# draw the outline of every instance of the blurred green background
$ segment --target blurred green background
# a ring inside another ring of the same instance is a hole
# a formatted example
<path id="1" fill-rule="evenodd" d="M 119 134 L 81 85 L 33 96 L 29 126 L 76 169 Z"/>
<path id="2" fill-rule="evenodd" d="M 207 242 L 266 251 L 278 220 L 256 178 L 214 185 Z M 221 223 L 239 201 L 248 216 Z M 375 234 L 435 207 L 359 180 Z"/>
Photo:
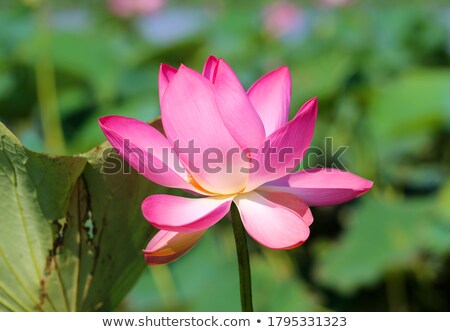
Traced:
<path id="1" fill-rule="evenodd" d="M 246 87 L 263 74 L 281 65 L 289 66 L 293 81 L 292 116 L 306 99 L 319 96 L 319 113 L 313 146 L 324 147 L 326 137 L 332 137 L 335 150 L 340 146 L 348 146 L 341 159 L 348 170 L 375 181 L 373 190 L 356 201 L 336 207 L 312 208 L 315 219 L 308 242 L 297 249 L 281 252 L 270 250 L 251 242 L 251 260 L 256 310 L 279 311 L 327 310 L 368 311 L 450 311 L 450 55 L 450 4 L 443 2 L 365 2 L 338 0 L 291 2 L 257 1 L 200 1 L 142 0 L 140 8 L 130 6 L 131 0 L 106 1 L 24 0 L 0 2 L 0 119 L 32 150 L 68 154 L 84 152 L 105 141 L 96 121 L 101 115 L 118 114 L 149 121 L 158 116 L 157 75 L 161 61 L 177 67 L 181 62 L 200 71 L 208 54 L 226 58 Z M 136 311 L 178 310 L 227 311 L 240 310 L 237 266 L 230 224 L 223 222 L 211 229 L 197 247 L 180 260 L 167 266 L 148 268 L 117 310 Z M 328 167 L 329 158 L 318 158 L 317 162 Z"/>

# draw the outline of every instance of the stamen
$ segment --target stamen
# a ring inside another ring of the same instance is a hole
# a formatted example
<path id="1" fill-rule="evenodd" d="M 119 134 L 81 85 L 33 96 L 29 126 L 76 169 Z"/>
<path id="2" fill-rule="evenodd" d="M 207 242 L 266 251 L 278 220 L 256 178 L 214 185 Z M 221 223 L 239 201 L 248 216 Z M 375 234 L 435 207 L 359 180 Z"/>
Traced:
<path id="1" fill-rule="evenodd" d="M 193 186 L 193 187 L 202 192 L 209 195 L 213 195 L 215 194 L 205 189 L 199 185 L 199 184 L 190 173 L 189 175 L 188 173 L 187 178 L 187 182 Z"/>

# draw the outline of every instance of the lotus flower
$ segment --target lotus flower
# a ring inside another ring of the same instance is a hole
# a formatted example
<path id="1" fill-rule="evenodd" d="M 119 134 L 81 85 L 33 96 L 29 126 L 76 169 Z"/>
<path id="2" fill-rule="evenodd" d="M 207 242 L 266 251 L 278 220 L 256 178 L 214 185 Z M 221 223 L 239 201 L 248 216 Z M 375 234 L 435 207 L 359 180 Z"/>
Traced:
<path id="1" fill-rule="evenodd" d="M 159 95 L 161 107 L 161 118 L 165 136 L 148 124 L 135 119 L 119 116 L 107 116 L 99 119 L 100 126 L 110 143 L 131 165 L 150 180 L 162 186 L 182 189 L 196 195 L 190 198 L 161 194 L 156 194 L 146 198 L 142 204 L 143 215 L 152 225 L 160 230 L 149 243 L 144 252 L 148 265 L 165 264 L 176 259 L 190 250 L 208 229 L 224 217 L 228 212 L 232 203 L 236 204 L 245 229 L 251 237 L 264 246 L 275 249 L 289 249 L 299 246 L 307 240 L 313 218 L 309 206 L 334 205 L 354 199 L 368 191 L 373 183 L 354 174 L 336 169 L 320 169 L 304 170 L 292 173 L 293 169 L 303 157 L 311 142 L 318 109 L 317 99 L 313 98 L 305 103 L 292 120 L 288 121 L 291 92 L 291 81 L 288 69 L 284 67 L 272 71 L 255 82 L 246 92 L 232 70 L 224 60 L 209 56 L 201 74 L 183 65 L 176 69 L 164 64 L 160 66 L 159 83 Z M 228 158 L 214 158 L 214 167 L 205 163 L 205 156 L 212 151 Z M 193 143 L 196 153 L 184 153 L 184 149 Z"/>

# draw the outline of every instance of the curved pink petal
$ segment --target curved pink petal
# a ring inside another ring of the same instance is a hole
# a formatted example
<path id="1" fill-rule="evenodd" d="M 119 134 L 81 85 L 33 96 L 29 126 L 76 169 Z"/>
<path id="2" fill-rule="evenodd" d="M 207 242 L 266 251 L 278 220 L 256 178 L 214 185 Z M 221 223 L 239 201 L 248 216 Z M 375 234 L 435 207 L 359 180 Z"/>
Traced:
<path id="1" fill-rule="evenodd" d="M 189 251 L 200 239 L 206 230 L 195 232 L 191 232 L 187 233 L 166 231 L 162 230 L 157 233 L 151 240 L 143 252 L 148 265 L 159 265 L 171 262 L 177 259 Z"/>
<path id="2" fill-rule="evenodd" d="M 288 122 L 291 93 L 291 78 L 287 67 L 282 67 L 265 75 L 255 82 L 250 88 L 247 93 L 250 100 L 260 117 L 264 125 L 266 136 L 268 136 Z"/>
<path id="3" fill-rule="evenodd" d="M 248 168 L 249 178 L 245 191 L 246 192 L 250 191 L 269 181 L 277 179 L 284 176 L 297 166 L 303 157 L 310 145 L 313 136 L 315 123 L 318 109 L 317 98 L 313 98 L 304 104 L 300 109 L 296 116 L 289 122 L 274 132 L 265 140 L 263 144 L 253 156 L 250 167 Z"/>
<path id="4" fill-rule="evenodd" d="M 174 146 L 180 157 L 188 167 L 191 174 L 201 187 L 213 193 L 229 194 L 239 192 L 245 185 L 248 175 L 239 171 L 248 164 L 240 156 L 240 149 L 238 144 L 226 127 L 217 108 L 215 92 L 212 83 L 198 73 L 182 65 L 177 73 L 170 82 L 165 92 L 161 106 L 162 112 L 162 121 L 165 132 L 169 140 Z"/>
<path id="5" fill-rule="evenodd" d="M 179 188 L 200 192 L 187 182 L 188 177 L 188 173 L 176 154 L 175 154 L 171 145 L 168 141 L 161 133 L 151 126 L 144 122 L 131 118 L 119 116 L 107 116 L 99 118 L 100 126 L 106 137 L 111 144 L 128 163 L 141 174 L 157 184 L 168 187 Z"/>
<path id="6" fill-rule="evenodd" d="M 255 110 L 248 97 L 239 80 L 233 71 L 223 59 L 219 59 L 215 68 L 215 73 L 212 81 L 215 88 L 218 108 L 222 119 L 228 130 L 240 146 L 242 148 L 253 147 L 257 147 L 262 143 L 266 136 L 263 124 L 258 114 Z"/>
<path id="7" fill-rule="evenodd" d="M 343 203 L 358 197 L 370 190 L 373 185 L 372 181 L 367 180 L 352 173 L 337 169 L 325 168 L 313 169 L 300 171 L 266 184 L 260 188 L 261 190 L 280 191 L 287 192 L 295 195 L 311 206 L 319 206 L 334 205 Z"/>
<path id="8" fill-rule="evenodd" d="M 158 194 L 147 197 L 142 204 L 142 209 L 144 217 L 156 228 L 169 231 L 182 232 L 190 232 L 203 230 L 213 225 L 226 215 L 229 210 L 233 196 L 223 197 L 189 198 L 161 194 Z"/>
<path id="9" fill-rule="evenodd" d="M 305 223 L 309 226 L 311 225 L 314 219 L 311 211 L 309 207 L 306 203 L 296 196 L 285 192 L 266 191 L 260 190 L 256 190 L 260 195 L 272 202 L 283 206 L 295 212 L 302 218 Z"/>
<path id="10" fill-rule="evenodd" d="M 269 200 L 254 191 L 249 193 L 242 194 L 235 197 L 234 201 L 237 205 L 245 228 L 249 234 L 258 242 L 267 247 L 274 249 L 288 249 L 296 247 L 305 242 L 309 235 L 309 228 L 304 220 L 295 212 L 290 209 Z"/>
<path id="11" fill-rule="evenodd" d="M 216 67 L 218 63 L 218 59 L 215 56 L 211 55 L 210 55 L 206 61 L 204 65 L 202 75 L 210 81 L 213 82 L 214 80 L 214 76 L 216 72 Z"/>
<path id="12" fill-rule="evenodd" d="M 158 88 L 160 104 L 162 103 L 163 96 L 168 85 L 170 81 L 175 75 L 177 73 L 177 69 L 170 66 L 166 64 L 161 64 L 158 79 Z"/>

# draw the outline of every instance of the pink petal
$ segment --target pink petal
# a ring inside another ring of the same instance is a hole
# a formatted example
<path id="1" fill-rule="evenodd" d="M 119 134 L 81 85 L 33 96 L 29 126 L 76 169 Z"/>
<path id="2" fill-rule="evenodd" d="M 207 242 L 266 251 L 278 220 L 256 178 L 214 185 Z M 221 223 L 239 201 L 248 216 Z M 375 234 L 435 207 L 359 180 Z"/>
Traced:
<path id="1" fill-rule="evenodd" d="M 249 193 L 242 194 L 235 197 L 234 201 L 237 205 L 245 228 L 250 235 L 258 242 L 267 247 L 274 249 L 288 249 L 296 247 L 305 242 L 309 235 L 309 228 L 304 220 L 295 212 L 290 209 L 269 200 L 254 191 Z"/>
<path id="2" fill-rule="evenodd" d="M 295 195 L 311 206 L 317 206 L 334 205 L 343 203 L 358 197 L 362 195 L 372 188 L 373 182 L 365 179 L 349 172 L 328 168 L 315 169 L 305 170 L 294 173 L 272 182 L 266 184 L 260 188 L 261 190 L 280 191 L 287 192 Z"/>
<path id="3" fill-rule="evenodd" d="M 317 98 L 313 98 L 304 104 L 294 118 L 282 127 L 278 129 L 269 136 L 253 157 L 249 173 L 249 180 L 244 192 L 251 191 L 266 182 L 280 178 L 289 173 L 300 162 L 307 150 L 312 140 L 318 107 L 317 102 Z M 272 148 L 272 153 L 268 150 Z"/>
<path id="4" fill-rule="evenodd" d="M 308 205 L 303 201 L 294 195 L 285 192 L 281 192 L 269 191 L 258 190 L 257 192 L 262 196 L 272 202 L 283 206 L 297 213 L 304 221 L 309 227 L 313 221 L 313 216 L 311 211 Z"/>
<path id="5" fill-rule="evenodd" d="M 205 230 L 202 231 L 185 233 L 165 231 L 159 231 L 151 240 L 143 252 L 148 265 L 159 265 L 171 262 L 177 259 L 189 251 L 200 239 L 205 232 Z"/>
<path id="6" fill-rule="evenodd" d="M 142 209 L 144 217 L 156 228 L 169 231 L 182 232 L 191 232 L 203 230 L 213 225 L 221 219 L 229 210 L 233 196 L 223 197 L 189 198 L 159 194 L 147 197 L 142 204 Z"/>
<path id="7" fill-rule="evenodd" d="M 228 130 L 240 146 L 241 148 L 252 147 L 258 147 L 266 137 L 263 123 L 250 101 L 238 78 L 229 66 L 223 59 L 219 59 L 215 69 L 215 73 L 212 81 L 215 87 L 218 108 L 223 121 Z"/>
<path id="8" fill-rule="evenodd" d="M 291 93 L 291 78 L 287 67 L 282 67 L 267 74 L 259 79 L 251 86 L 247 93 L 250 100 L 260 117 L 265 127 L 266 136 L 268 136 L 288 122 Z"/>
<path id="9" fill-rule="evenodd" d="M 167 86 L 177 72 L 177 69 L 174 68 L 166 64 L 161 64 L 159 73 L 158 82 L 158 88 L 160 104 L 162 103 L 163 96 L 167 87 Z"/>
<path id="10" fill-rule="evenodd" d="M 171 145 L 168 141 L 161 133 L 151 126 L 144 122 L 131 118 L 119 116 L 107 116 L 99 118 L 100 126 L 106 137 L 111 144 L 126 161 L 136 170 L 152 181 L 160 185 L 169 187 L 187 189 L 199 192 L 187 182 L 188 173 L 176 154 L 174 152 Z"/>
<path id="11" fill-rule="evenodd" d="M 213 82 L 216 71 L 216 67 L 218 63 L 218 59 L 215 56 L 211 55 L 210 55 L 205 63 L 202 75 L 210 81 Z"/>
<path id="12" fill-rule="evenodd" d="M 245 173 L 240 172 L 241 167 L 245 167 L 247 163 L 240 157 L 240 149 L 238 144 L 228 131 L 220 115 L 216 102 L 215 92 L 212 83 L 198 73 L 182 65 L 178 72 L 168 85 L 161 104 L 162 112 L 162 121 L 165 132 L 170 142 L 175 146 L 185 149 L 191 146 L 197 150 L 189 149 L 192 153 L 184 153 L 178 149 L 180 157 L 189 168 L 191 174 L 203 189 L 215 193 L 228 194 L 238 192 L 243 188 L 248 177 Z M 211 164 L 206 159 L 215 159 L 219 153 L 220 160 Z"/>

